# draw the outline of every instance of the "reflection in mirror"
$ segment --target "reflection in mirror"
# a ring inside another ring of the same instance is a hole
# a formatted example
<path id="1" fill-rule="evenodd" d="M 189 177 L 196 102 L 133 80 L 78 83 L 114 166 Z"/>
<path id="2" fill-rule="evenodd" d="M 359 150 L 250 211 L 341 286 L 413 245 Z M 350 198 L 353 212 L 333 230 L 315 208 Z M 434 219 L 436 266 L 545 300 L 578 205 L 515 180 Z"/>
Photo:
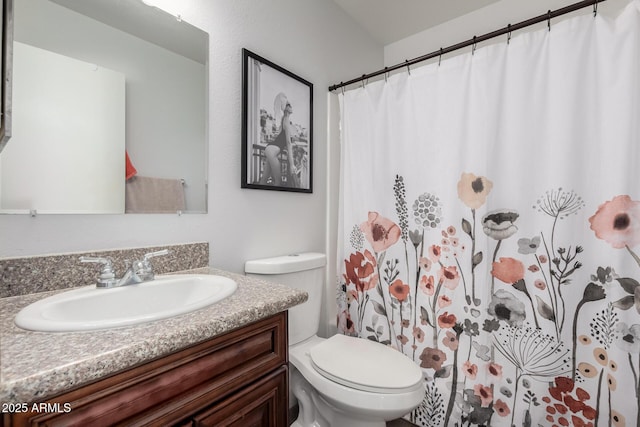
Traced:
<path id="1" fill-rule="evenodd" d="M 0 213 L 146 213 L 207 212 L 207 116 L 208 34 L 156 8 L 145 5 L 139 0 L 31 0 L 15 2 L 13 113 L 12 138 L 0 155 Z"/>

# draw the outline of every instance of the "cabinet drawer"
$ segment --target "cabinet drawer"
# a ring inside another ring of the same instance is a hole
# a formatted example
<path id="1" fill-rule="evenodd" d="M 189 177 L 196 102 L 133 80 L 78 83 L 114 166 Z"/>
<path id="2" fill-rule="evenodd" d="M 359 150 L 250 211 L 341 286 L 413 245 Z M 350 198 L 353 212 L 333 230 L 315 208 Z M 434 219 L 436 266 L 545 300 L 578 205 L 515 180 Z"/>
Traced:
<path id="1" fill-rule="evenodd" d="M 5 420 L 5 427 L 22 426 L 106 426 L 124 425 L 128 427 L 140 425 L 152 425 L 165 426 L 177 423 L 223 399 L 260 377 L 288 362 L 286 311 L 191 347 L 47 400 L 46 403 L 70 403 L 72 411 L 62 414 L 36 414 L 32 413 L 16 414 Z"/>
<path id="2" fill-rule="evenodd" d="M 266 377 L 226 399 L 212 408 L 194 417 L 193 427 L 283 427 L 287 425 L 288 389 L 288 371 L 286 365 Z"/>

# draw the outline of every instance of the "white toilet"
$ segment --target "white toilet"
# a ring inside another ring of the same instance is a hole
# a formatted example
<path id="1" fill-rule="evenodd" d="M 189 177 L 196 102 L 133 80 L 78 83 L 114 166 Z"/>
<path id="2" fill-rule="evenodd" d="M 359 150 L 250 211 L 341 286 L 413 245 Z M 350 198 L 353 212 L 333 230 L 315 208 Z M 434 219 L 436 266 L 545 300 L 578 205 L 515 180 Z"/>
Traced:
<path id="1" fill-rule="evenodd" d="M 303 253 L 285 256 L 249 261 L 245 263 L 245 274 L 307 291 L 309 295 L 308 301 L 289 310 L 289 353 L 291 366 L 290 383 L 291 407 L 297 401 L 300 409 L 298 419 L 293 423 L 293 427 L 384 427 L 386 422 L 403 416 L 419 405 L 424 395 L 422 371 L 413 361 L 396 350 L 372 341 L 337 334 L 327 339 L 317 337 L 324 286 L 324 267 L 326 263 L 326 255 L 317 253 Z"/>

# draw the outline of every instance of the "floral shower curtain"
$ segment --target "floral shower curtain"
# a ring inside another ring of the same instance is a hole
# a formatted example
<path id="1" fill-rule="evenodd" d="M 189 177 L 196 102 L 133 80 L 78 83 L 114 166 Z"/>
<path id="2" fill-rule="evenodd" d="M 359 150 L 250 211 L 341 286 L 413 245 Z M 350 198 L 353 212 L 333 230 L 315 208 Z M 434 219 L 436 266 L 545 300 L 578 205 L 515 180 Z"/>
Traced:
<path id="1" fill-rule="evenodd" d="M 355 89 L 340 95 L 342 152 L 339 241 L 339 331 L 392 346 L 423 367 L 425 398 L 409 419 L 421 426 L 640 426 L 640 26 L 640 0 L 634 0 L 616 18 L 581 16 L 552 25 L 550 30 L 525 33 L 506 41 Z"/>

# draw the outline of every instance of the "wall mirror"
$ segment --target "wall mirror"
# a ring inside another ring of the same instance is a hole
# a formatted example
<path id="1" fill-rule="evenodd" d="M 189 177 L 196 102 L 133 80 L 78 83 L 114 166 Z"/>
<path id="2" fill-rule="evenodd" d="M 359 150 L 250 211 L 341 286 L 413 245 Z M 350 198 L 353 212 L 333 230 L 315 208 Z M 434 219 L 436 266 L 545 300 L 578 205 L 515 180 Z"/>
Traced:
<path id="1" fill-rule="evenodd" d="M 0 213 L 62 214 L 69 213 L 206 213 L 207 177 L 208 34 L 172 15 L 137 0 L 29 0 L 14 2 L 13 80 L 12 103 L 12 136 L 0 155 Z"/>

